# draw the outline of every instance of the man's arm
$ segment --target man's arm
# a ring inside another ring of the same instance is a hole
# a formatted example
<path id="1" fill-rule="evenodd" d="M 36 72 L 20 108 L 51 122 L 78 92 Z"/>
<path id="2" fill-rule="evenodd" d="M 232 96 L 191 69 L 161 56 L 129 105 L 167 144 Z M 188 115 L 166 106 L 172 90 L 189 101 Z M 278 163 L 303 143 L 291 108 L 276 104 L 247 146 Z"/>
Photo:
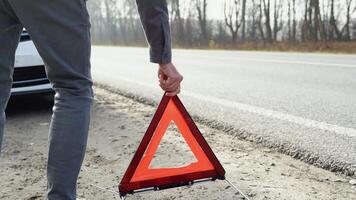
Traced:
<path id="1" fill-rule="evenodd" d="M 150 46 L 150 58 L 151 62 L 161 64 L 167 64 L 171 62 L 171 36 L 170 29 L 168 12 L 166 0 L 136 0 L 138 7 L 138 9 L 143 27 L 146 35 L 147 40 Z"/>
<path id="2" fill-rule="evenodd" d="M 183 78 L 179 73 L 171 62 L 172 58 L 171 47 L 171 37 L 167 4 L 166 0 L 136 0 L 140 17 L 146 36 L 148 42 L 150 46 L 150 61 L 159 65 L 158 75 L 160 86 L 169 96 L 174 96 L 180 92 L 180 84 Z"/>

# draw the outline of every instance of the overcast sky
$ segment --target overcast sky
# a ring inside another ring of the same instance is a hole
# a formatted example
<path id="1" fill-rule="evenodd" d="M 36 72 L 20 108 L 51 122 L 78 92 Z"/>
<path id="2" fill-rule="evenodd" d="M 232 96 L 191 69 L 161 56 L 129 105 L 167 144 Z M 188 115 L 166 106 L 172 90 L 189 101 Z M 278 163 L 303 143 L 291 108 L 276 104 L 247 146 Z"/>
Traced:
<path id="1" fill-rule="evenodd" d="M 207 0 L 208 4 L 207 13 L 209 18 L 219 19 L 223 19 L 224 18 L 223 9 L 223 0 Z M 192 0 L 180 0 L 182 8 L 185 5 L 189 5 L 189 3 L 193 3 Z M 184 7 L 183 10 L 187 11 L 187 10 L 186 6 L 184 10 Z M 182 11 L 185 13 L 188 13 L 186 12 Z"/>
<path id="2" fill-rule="evenodd" d="M 208 13 L 211 17 L 219 19 L 223 19 L 224 18 L 223 11 L 223 1 L 221 0 L 208 0 Z"/>

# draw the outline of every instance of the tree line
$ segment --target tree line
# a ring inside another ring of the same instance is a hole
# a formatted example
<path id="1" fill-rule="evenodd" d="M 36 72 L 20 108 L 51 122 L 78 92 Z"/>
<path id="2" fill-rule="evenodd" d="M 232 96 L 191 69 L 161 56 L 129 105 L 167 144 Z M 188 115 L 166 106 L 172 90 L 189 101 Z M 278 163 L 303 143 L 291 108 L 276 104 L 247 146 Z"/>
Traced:
<path id="1" fill-rule="evenodd" d="M 356 0 L 241 0 L 221 0 L 223 19 L 215 19 L 209 15 L 208 6 L 209 0 L 168 0 L 173 40 L 174 45 L 185 47 L 231 46 L 248 43 L 254 43 L 271 44 L 279 42 L 296 43 L 317 42 L 326 44 L 337 41 L 356 41 Z M 91 15 L 92 33 L 93 43 L 98 44 L 123 45 L 145 45 L 146 43 L 137 12 L 135 0 L 90 0 L 87 5 Z"/>

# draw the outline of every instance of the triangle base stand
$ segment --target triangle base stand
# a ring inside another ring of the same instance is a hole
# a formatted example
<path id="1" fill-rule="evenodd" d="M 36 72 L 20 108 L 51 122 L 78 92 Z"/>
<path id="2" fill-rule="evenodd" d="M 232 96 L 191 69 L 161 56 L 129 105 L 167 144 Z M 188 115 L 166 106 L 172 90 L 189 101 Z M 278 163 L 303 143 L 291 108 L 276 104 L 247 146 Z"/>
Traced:
<path id="1" fill-rule="evenodd" d="M 189 187 L 194 185 L 201 184 L 208 182 L 219 180 L 225 180 L 225 176 L 221 177 L 211 178 L 207 178 L 203 179 L 189 181 L 185 181 L 178 183 L 156 187 L 153 187 L 136 190 L 133 190 L 129 192 L 120 192 L 120 196 L 123 200 L 126 196 L 130 194 L 131 195 L 136 194 L 149 192 L 154 191 L 159 191 L 176 188 L 179 187 L 187 186 Z"/>

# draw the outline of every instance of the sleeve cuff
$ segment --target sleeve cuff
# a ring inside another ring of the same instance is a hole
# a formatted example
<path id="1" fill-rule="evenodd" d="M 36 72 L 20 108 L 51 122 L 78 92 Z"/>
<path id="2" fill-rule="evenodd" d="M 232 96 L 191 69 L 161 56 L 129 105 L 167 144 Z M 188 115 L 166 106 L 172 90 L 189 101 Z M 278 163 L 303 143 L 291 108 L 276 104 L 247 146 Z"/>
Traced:
<path id="1" fill-rule="evenodd" d="M 166 64 L 171 63 L 172 59 L 172 56 L 171 49 L 157 48 L 150 47 L 150 62 L 160 64 Z"/>

